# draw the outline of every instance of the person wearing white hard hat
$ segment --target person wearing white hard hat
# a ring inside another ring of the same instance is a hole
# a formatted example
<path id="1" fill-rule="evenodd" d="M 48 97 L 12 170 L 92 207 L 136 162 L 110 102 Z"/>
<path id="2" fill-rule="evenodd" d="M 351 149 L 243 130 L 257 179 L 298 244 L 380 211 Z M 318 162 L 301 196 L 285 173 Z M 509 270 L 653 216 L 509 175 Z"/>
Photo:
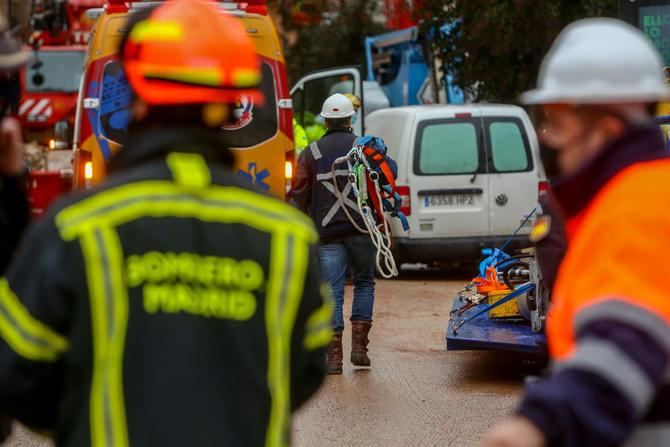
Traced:
<path id="1" fill-rule="evenodd" d="M 369 236 L 361 233 L 353 226 L 342 207 L 348 206 L 352 215 L 362 225 L 355 198 L 347 179 L 349 170 L 332 171 L 334 159 L 345 156 L 351 149 L 357 137 L 352 132 L 351 121 L 355 111 L 352 101 L 343 94 L 336 93 L 325 100 L 320 116 L 324 118 L 327 131 L 323 137 L 312 143 L 300 154 L 295 184 L 291 195 L 293 202 L 313 219 L 320 236 L 319 254 L 323 274 L 332 291 L 335 305 L 333 326 L 334 337 L 328 351 L 327 370 L 328 374 L 342 374 L 342 334 L 344 329 L 343 308 L 345 278 L 348 264 L 353 269 L 354 293 L 351 318 L 352 336 L 352 350 L 350 360 L 356 366 L 370 366 L 370 360 L 367 354 L 368 336 L 372 323 L 375 281 L 375 248 Z M 338 199 L 334 185 L 335 181 L 345 197 L 343 203 Z"/>
<path id="2" fill-rule="evenodd" d="M 561 176 L 552 182 L 554 203 L 563 219 L 567 250 L 560 260 L 547 323 L 547 335 L 551 366 L 548 376 L 529 385 L 515 415 L 484 437 L 484 447 L 597 446 L 670 446 L 670 290 L 662 279 L 670 278 L 667 250 L 670 245 L 670 187 L 670 159 L 659 128 L 652 121 L 656 103 L 669 97 L 660 55 L 642 32 L 616 19 L 589 19 L 573 23 L 560 34 L 542 63 L 537 88 L 522 95 L 523 102 L 540 106 L 545 120 L 538 133 L 543 144 L 555 151 Z M 563 226 L 544 221 L 549 233 Z"/>

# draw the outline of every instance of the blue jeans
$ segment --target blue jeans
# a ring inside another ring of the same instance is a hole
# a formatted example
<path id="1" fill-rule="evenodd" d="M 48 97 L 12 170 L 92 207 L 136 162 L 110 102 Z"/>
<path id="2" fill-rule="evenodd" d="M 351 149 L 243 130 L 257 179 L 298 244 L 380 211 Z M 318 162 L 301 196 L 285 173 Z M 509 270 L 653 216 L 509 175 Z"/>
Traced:
<path id="1" fill-rule="evenodd" d="M 331 287 L 335 306 L 333 326 L 335 332 L 342 332 L 344 328 L 343 310 L 345 279 L 348 263 L 353 268 L 354 284 L 354 297 L 352 307 L 351 321 L 372 321 L 374 298 L 375 278 L 374 274 L 376 251 L 368 235 L 346 237 L 320 246 L 319 251 L 320 263 L 325 280 Z"/>

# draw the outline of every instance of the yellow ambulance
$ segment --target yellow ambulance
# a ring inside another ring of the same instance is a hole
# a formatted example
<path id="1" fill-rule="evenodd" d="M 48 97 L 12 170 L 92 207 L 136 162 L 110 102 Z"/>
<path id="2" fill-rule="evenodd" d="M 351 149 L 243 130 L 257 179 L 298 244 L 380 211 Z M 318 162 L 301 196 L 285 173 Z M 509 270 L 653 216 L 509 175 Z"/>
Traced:
<path id="1" fill-rule="evenodd" d="M 231 122 L 225 126 L 226 138 L 234 149 L 236 157 L 235 172 L 262 189 L 284 198 L 293 173 L 294 153 L 291 100 L 282 49 L 271 18 L 268 14 L 264 0 L 246 0 L 242 2 L 219 2 L 218 6 L 222 13 L 232 14 L 240 18 L 255 44 L 262 63 L 262 89 L 266 102 L 261 106 L 244 96 L 237 102 Z M 129 15 L 139 9 L 154 6 L 159 2 L 129 2 L 118 0 L 109 0 L 105 8 L 90 10 L 88 15 L 96 21 L 86 59 L 80 87 L 75 124 L 74 182 L 76 187 L 89 187 L 104 178 L 107 161 L 124 145 L 129 119 L 130 89 L 118 59 L 118 47 Z"/>

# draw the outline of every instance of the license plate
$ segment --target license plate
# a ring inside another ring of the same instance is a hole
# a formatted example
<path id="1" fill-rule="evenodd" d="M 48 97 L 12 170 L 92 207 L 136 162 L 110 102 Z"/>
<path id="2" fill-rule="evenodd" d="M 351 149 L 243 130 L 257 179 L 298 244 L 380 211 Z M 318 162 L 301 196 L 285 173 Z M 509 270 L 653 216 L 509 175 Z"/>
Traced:
<path id="1" fill-rule="evenodd" d="M 423 199 L 425 208 L 434 207 L 448 207 L 471 206 L 475 204 L 475 200 L 474 195 L 466 194 L 453 194 L 449 195 L 435 195 L 425 196 Z"/>

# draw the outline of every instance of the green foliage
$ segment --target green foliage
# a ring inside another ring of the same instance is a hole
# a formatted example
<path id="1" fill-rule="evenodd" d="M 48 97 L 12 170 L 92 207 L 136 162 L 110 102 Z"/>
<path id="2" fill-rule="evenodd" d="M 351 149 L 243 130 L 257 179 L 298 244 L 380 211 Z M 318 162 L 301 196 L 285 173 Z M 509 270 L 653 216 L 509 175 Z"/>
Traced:
<path id="1" fill-rule="evenodd" d="M 421 17 L 430 17 L 421 24 L 423 33 L 430 33 L 444 23 L 457 23 L 455 30 L 447 36 L 441 36 L 434 40 L 434 50 L 445 67 L 454 73 L 457 84 L 475 100 L 514 102 L 520 93 L 534 87 L 540 63 L 560 30 L 569 23 L 580 18 L 599 16 L 616 16 L 617 0 L 455 0 L 448 4 L 443 0 L 425 0 L 417 14 Z"/>
<path id="2" fill-rule="evenodd" d="M 292 81 L 311 71 L 345 65 L 364 65 L 364 37 L 384 32 L 384 27 L 372 21 L 372 17 L 378 2 L 364 0 L 304 0 L 299 2 L 286 2 L 291 4 L 290 13 L 282 13 L 282 26 L 286 35 L 291 35 L 292 39 L 285 39 L 285 53 L 289 77 Z M 310 20 L 314 23 L 304 24 L 296 23 L 295 13 L 302 13 L 302 17 Z"/>

